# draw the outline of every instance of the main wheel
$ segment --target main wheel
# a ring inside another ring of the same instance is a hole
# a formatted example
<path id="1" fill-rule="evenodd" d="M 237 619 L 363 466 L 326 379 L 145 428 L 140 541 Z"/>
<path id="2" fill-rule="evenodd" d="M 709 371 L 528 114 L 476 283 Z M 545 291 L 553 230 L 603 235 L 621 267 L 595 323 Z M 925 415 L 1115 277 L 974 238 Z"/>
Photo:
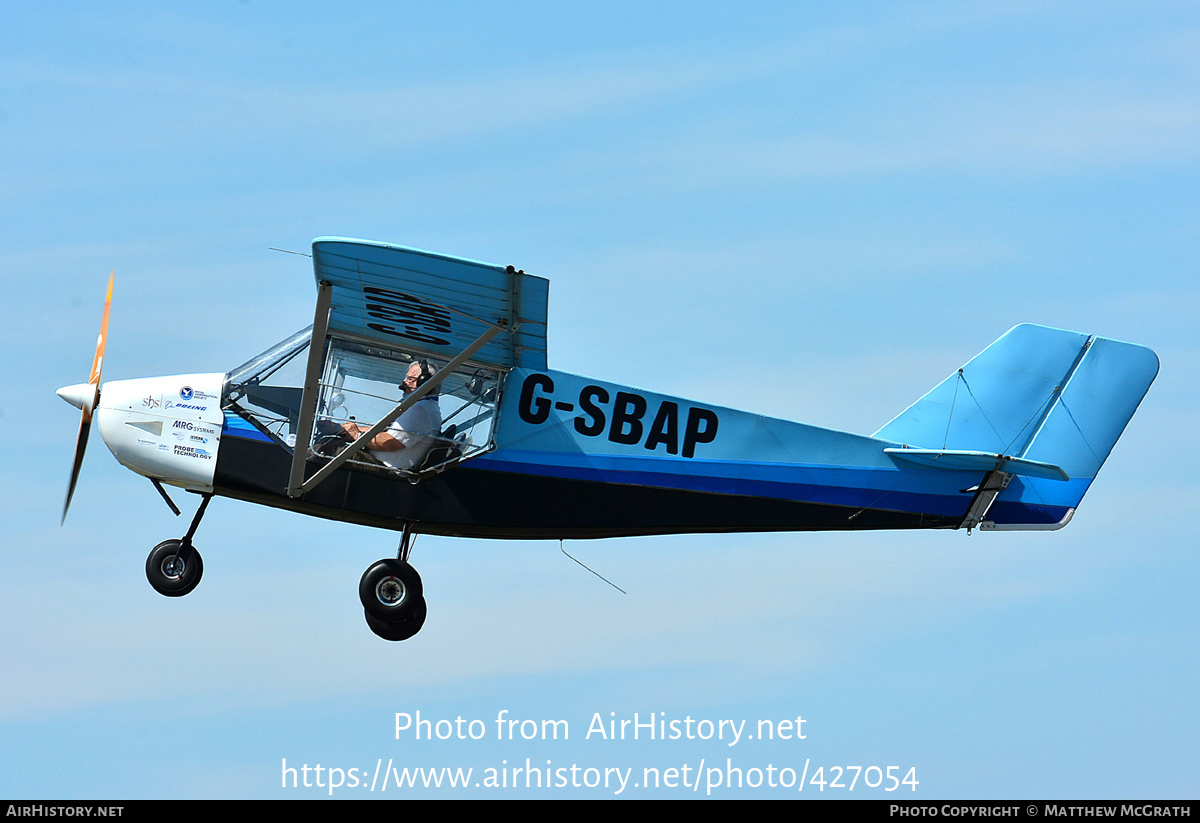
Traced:
<path id="1" fill-rule="evenodd" d="M 168 540 L 157 545 L 150 553 L 146 562 L 146 575 L 151 586 L 162 595 L 173 597 L 183 596 L 191 592 L 200 582 L 203 572 L 202 556 L 193 547 L 186 553 L 186 560 L 179 555 L 184 543 L 179 540 Z"/>
<path id="2" fill-rule="evenodd" d="M 371 630 L 378 636 L 388 641 L 400 641 L 408 639 L 415 635 L 422 627 L 427 615 L 426 603 L 423 597 L 418 597 L 412 616 L 398 623 L 390 623 L 375 617 L 368 611 L 364 610 L 366 621 Z"/>
<path id="3" fill-rule="evenodd" d="M 397 559 L 385 559 L 377 562 L 368 568 L 361 577 L 359 590 L 361 603 L 368 614 L 386 623 L 397 624 L 414 616 L 417 608 L 423 605 L 421 578 L 411 565 Z"/>

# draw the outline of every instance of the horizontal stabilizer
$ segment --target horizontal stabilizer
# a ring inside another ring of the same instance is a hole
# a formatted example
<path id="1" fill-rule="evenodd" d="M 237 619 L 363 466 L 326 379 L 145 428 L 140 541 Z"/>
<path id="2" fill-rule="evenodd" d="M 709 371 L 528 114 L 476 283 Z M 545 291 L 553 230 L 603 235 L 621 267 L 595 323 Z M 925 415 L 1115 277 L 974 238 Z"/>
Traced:
<path id="1" fill-rule="evenodd" d="M 900 460 L 930 467 L 952 470 L 998 471 L 1014 475 L 1064 481 L 1071 479 L 1062 468 L 1052 464 L 1005 455 L 974 451 L 897 448 L 885 448 L 885 453 Z"/>

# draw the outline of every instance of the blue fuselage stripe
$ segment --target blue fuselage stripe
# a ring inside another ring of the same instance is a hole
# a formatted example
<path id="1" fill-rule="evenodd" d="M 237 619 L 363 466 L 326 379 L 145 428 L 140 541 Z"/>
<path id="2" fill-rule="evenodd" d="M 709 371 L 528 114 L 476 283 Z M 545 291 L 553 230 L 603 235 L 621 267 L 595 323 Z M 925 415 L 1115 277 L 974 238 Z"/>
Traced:
<path id="1" fill-rule="evenodd" d="M 960 494 L 949 495 L 896 488 L 916 472 L 813 466 L 750 464 L 729 464 L 718 461 L 698 461 L 687 464 L 690 471 L 684 472 L 673 466 L 669 470 L 661 459 L 653 459 L 653 469 L 645 461 L 615 459 L 610 457 L 580 455 L 573 461 L 563 460 L 566 455 L 556 454 L 554 462 L 545 462 L 545 456 L 513 450 L 504 450 L 472 460 L 470 465 L 475 468 L 564 478 L 601 483 L 612 483 L 837 505 L 866 507 L 902 511 L 917 511 L 953 516 L 962 512 L 971 498 Z"/>
<path id="2" fill-rule="evenodd" d="M 246 439 L 272 442 L 270 438 L 264 434 L 247 421 L 233 412 L 225 411 L 222 432 L 222 436 L 229 435 Z"/>
<path id="3" fill-rule="evenodd" d="M 551 461 L 546 453 L 506 449 L 475 458 L 469 464 L 472 468 L 585 481 L 735 495 L 831 505 L 953 516 L 962 516 L 974 495 L 963 491 L 978 482 L 977 473 L 936 471 L 903 468 L 894 470 L 794 464 L 736 463 L 725 461 L 689 461 L 684 472 L 678 461 L 624 458 L 596 455 L 555 453 Z M 1009 503 L 1001 509 L 1014 518 L 1008 522 L 1058 522 L 1069 507 L 1045 500 L 1043 504 Z"/>

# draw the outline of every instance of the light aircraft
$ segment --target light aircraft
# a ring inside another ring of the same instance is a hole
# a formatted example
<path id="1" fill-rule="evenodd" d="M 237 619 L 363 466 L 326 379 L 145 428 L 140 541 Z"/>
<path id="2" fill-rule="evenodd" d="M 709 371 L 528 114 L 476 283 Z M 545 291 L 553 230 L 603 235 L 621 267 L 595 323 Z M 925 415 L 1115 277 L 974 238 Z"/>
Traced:
<path id="1" fill-rule="evenodd" d="M 198 584 L 204 567 L 192 539 L 213 495 L 402 532 L 397 557 L 376 561 L 362 575 L 359 592 L 367 623 L 380 638 L 402 641 L 419 631 L 427 615 L 421 579 L 408 560 L 413 533 L 492 538 L 592 538 L 680 533 L 879 529 L 1054 530 L 1066 525 L 1158 372 L 1158 359 L 1151 349 L 1098 336 L 1033 325 L 1017 325 L 869 437 L 789 422 L 548 369 L 546 351 L 548 281 L 520 270 L 383 243 L 322 236 L 311 247 L 318 296 L 313 324 L 229 372 L 110 381 L 99 386 L 114 281 L 111 276 L 90 381 L 57 392 L 83 412 L 63 518 L 75 488 L 93 415 L 108 448 L 123 465 L 148 478 L 177 515 L 164 484 L 198 493 L 202 498 L 185 536 L 155 546 L 145 564 L 150 585 L 166 596 L 184 596 Z M 425 430 L 411 426 L 421 403 Z"/>

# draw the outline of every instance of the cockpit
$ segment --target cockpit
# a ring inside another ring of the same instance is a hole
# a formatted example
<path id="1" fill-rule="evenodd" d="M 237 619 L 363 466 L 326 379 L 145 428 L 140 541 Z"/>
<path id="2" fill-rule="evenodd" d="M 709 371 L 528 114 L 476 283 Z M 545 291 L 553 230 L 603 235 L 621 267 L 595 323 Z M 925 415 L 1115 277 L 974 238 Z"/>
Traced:
<path id="1" fill-rule="evenodd" d="M 496 414 L 505 370 L 468 361 L 446 376 L 440 374 L 436 387 L 383 431 L 405 442 L 412 451 L 404 460 L 380 450 L 360 448 L 346 463 L 363 470 L 393 473 L 416 482 L 493 448 Z M 355 438 L 346 432 L 364 432 L 388 415 L 412 392 L 413 382 L 404 382 L 415 363 L 423 376 L 440 372 L 444 362 L 417 349 L 390 346 L 377 341 L 329 338 L 319 368 L 312 433 L 305 444 L 308 460 L 333 458 Z M 289 450 L 298 448 L 311 330 L 311 326 L 278 343 L 227 374 L 221 407 L 239 415 L 263 434 Z"/>

